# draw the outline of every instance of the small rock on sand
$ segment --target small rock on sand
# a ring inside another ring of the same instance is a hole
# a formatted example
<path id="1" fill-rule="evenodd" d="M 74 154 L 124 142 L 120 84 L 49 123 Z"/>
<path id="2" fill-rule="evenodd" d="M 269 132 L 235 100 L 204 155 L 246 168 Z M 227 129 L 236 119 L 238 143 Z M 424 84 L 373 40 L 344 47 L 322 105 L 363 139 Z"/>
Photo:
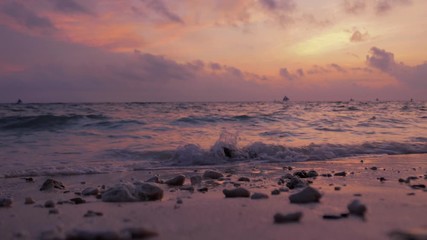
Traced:
<path id="1" fill-rule="evenodd" d="M 375 166 L 374 166 L 369 169 L 376 171 L 374 170 L 378 170 L 379 169 Z"/>
<path id="2" fill-rule="evenodd" d="M 157 186 L 147 183 L 138 183 L 136 184 L 120 184 L 107 190 L 107 191 L 102 194 L 102 201 L 107 202 L 124 202 L 145 201 L 152 201 L 159 200 L 163 198 L 163 190 Z"/>
<path id="3" fill-rule="evenodd" d="M 286 185 L 289 189 L 300 188 L 307 186 L 307 183 L 300 179 L 299 177 L 293 176 L 286 184 Z"/>
<path id="4" fill-rule="evenodd" d="M 83 196 L 98 195 L 100 191 L 99 190 L 98 188 L 89 187 L 85 189 L 82 192 L 82 194 Z"/>
<path id="5" fill-rule="evenodd" d="M 55 206 L 55 205 L 54 201 L 50 200 L 47 200 L 44 205 L 45 208 L 54 208 Z"/>
<path id="6" fill-rule="evenodd" d="M 74 198 L 70 199 L 70 201 L 77 205 L 80 204 L 86 203 L 87 202 L 83 199 L 79 197 L 78 198 Z"/>
<path id="7" fill-rule="evenodd" d="M 276 189 L 275 189 L 270 193 L 273 195 L 279 195 L 281 193 L 280 190 Z"/>
<path id="8" fill-rule="evenodd" d="M 330 220 L 336 220 L 344 218 L 347 218 L 349 214 L 347 213 L 344 213 L 340 214 L 326 214 L 322 216 L 323 219 Z"/>
<path id="9" fill-rule="evenodd" d="M 254 193 L 253 195 L 252 193 L 251 199 L 255 200 L 262 199 L 267 199 L 269 198 L 267 194 L 261 193 Z"/>
<path id="10" fill-rule="evenodd" d="M 0 197 L 0 207 L 9 207 L 11 206 L 13 202 L 12 198 L 6 197 Z"/>
<path id="11" fill-rule="evenodd" d="M 299 222 L 303 215 L 304 214 L 300 211 L 297 212 L 285 214 L 277 213 L 274 216 L 274 222 L 277 223 L 284 223 Z"/>
<path id="12" fill-rule="evenodd" d="M 65 187 L 62 182 L 52 179 L 47 179 L 43 184 L 40 189 L 40 191 L 50 191 L 55 189 L 59 189 L 61 190 L 65 189 Z"/>
<path id="13" fill-rule="evenodd" d="M 416 185 L 411 185 L 411 188 L 416 189 L 424 189 L 427 187 L 423 184 L 414 184 Z"/>
<path id="14" fill-rule="evenodd" d="M 56 215 L 54 214 L 59 214 L 59 210 L 55 208 L 51 208 L 53 209 L 49 209 L 49 214 L 51 214 Z"/>
<path id="15" fill-rule="evenodd" d="M 243 188 L 234 188 L 236 189 L 228 190 L 230 189 L 225 189 L 223 190 L 223 194 L 224 194 L 226 198 L 240 198 L 238 197 L 246 198 L 250 197 L 250 193 L 247 189 Z"/>
<path id="16" fill-rule="evenodd" d="M 367 210 L 366 206 L 364 204 L 360 203 L 360 201 L 356 199 L 357 200 L 353 200 L 347 207 L 350 213 L 351 214 L 359 216 L 364 217 L 365 214 Z"/>
<path id="17" fill-rule="evenodd" d="M 204 193 L 208 192 L 208 188 L 206 187 L 201 188 L 198 189 L 196 190 L 202 193 Z"/>
<path id="18" fill-rule="evenodd" d="M 84 215 L 84 217 L 92 217 L 103 216 L 103 213 L 102 212 L 98 212 L 90 210 L 88 210 Z"/>
<path id="19" fill-rule="evenodd" d="M 289 196 L 289 199 L 291 203 L 303 204 L 308 203 L 319 202 L 319 201 L 322 196 L 319 191 L 311 187 L 306 187 L 301 191 L 297 193 L 293 194 Z"/>
<path id="20" fill-rule="evenodd" d="M 209 170 L 208 170 L 204 172 L 203 177 L 205 179 L 218 179 L 224 177 L 223 174 L 215 171 Z"/>
<path id="21" fill-rule="evenodd" d="M 347 175 L 348 174 L 344 171 L 340 172 L 338 172 L 333 175 L 336 176 L 343 176 L 343 177 Z"/>
<path id="22" fill-rule="evenodd" d="M 248 182 L 250 182 L 250 179 L 247 177 L 241 177 L 237 180 L 239 181 Z"/>
<path id="23" fill-rule="evenodd" d="M 31 197 L 27 197 L 26 196 L 25 201 L 24 203 L 28 205 L 30 204 L 34 204 L 35 202 Z"/>
<path id="24" fill-rule="evenodd" d="M 202 177 L 200 176 L 192 176 L 190 179 L 191 185 L 200 185 L 202 181 Z"/>
<path id="25" fill-rule="evenodd" d="M 179 175 L 166 181 L 165 182 L 167 185 L 172 186 L 181 186 L 183 185 L 185 180 L 185 176 L 183 175 Z"/>

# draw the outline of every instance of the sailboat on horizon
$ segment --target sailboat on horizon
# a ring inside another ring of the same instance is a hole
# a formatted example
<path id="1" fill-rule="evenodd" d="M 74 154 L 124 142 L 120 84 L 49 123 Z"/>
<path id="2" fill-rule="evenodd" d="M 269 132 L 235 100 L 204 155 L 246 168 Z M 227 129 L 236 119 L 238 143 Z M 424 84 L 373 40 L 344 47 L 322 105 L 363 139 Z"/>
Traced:
<path id="1" fill-rule="evenodd" d="M 290 99 L 286 96 L 284 96 L 282 101 L 285 102 L 289 101 Z"/>

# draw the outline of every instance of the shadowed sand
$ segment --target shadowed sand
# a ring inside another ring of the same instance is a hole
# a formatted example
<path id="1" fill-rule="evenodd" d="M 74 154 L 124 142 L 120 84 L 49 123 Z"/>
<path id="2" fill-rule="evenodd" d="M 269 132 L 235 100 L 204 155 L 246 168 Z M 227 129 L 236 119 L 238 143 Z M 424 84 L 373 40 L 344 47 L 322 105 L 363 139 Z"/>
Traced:
<path id="1" fill-rule="evenodd" d="M 8 207 L 0 207 L 0 239 L 66 239 L 85 231 L 94 234 L 105 232 L 118 236 L 137 239 L 137 234 L 123 234 L 128 228 L 137 229 L 151 239 L 340 239 L 406 239 L 405 234 L 421 237 L 413 239 L 427 239 L 427 193 L 425 189 L 427 169 L 427 155 L 397 155 L 365 158 L 361 157 L 331 161 L 288 163 L 250 163 L 221 166 L 137 171 L 133 172 L 91 175 L 42 177 L 33 177 L 33 181 L 20 178 L 0 178 L 0 198 L 12 198 L 12 204 Z M 156 184 L 164 191 L 162 200 L 143 202 L 123 202 L 117 203 L 103 202 L 99 196 L 80 196 L 81 191 L 89 187 L 98 188 L 103 191 L 102 184 L 107 189 L 122 182 L 144 181 L 157 174 L 163 181 L 182 174 L 186 177 L 184 187 Z M 311 181 L 310 186 L 319 191 L 322 195 L 318 203 L 296 204 L 290 203 L 289 196 L 305 188 L 299 188 L 286 190 L 289 179 L 282 177 L 303 170 L 315 170 L 320 176 L 299 179 L 303 181 Z M 264 193 L 269 196 L 266 200 L 262 194 L 255 197 L 260 199 L 242 198 L 225 198 L 223 189 L 233 189 L 240 186 L 254 193 Z M 207 168 L 223 174 L 221 179 L 203 179 L 200 185 L 194 185 L 194 192 L 191 191 L 190 176 L 202 176 Z M 348 213 L 347 205 L 357 198 L 368 209 L 363 217 Z M 275 213 L 285 214 L 303 212 L 299 222 L 274 223 Z M 65 188 L 47 192 L 39 190 L 43 183 L 49 177 L 64 183 Z M 86 202 L 81 204 L 68 200 L 81 197 Z M 48 208 L 44 205 L 49 199 L 54 202 L 54 208 Z M 31 204 L 24 204 L 26 197 L 31 197 L 35 203 Z M 412 176 L 413 180 L 403 182 Z"/>

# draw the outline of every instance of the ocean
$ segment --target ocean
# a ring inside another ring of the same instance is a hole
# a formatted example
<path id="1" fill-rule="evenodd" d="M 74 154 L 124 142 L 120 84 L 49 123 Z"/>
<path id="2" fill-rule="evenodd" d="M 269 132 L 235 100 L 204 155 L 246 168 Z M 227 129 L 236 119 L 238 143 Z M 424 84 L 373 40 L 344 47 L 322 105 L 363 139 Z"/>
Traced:
<path id="1" fill-rule="evenodd" d="M 265 162 L 317 161 L 358 156 L 390 154 L 404 154 L 427 153 L 427 102 L 367 102 L 349 101 L 345 102 L 237 102 L 211 103 L 63 103 L 41 104 L 0 104 L 0 176 L 8 177 L 91 174 L 186 166 L 212 165 L 234 163 Z"/>

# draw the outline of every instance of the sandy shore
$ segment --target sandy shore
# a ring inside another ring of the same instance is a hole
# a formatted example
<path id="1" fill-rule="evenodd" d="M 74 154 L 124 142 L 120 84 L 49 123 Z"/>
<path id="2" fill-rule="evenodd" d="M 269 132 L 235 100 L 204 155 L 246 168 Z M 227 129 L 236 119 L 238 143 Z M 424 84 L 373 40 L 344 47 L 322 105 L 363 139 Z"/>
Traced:
<path id="1" fill-rule="evenodd" d="M 427 169 L 427 155 L 400 155 L 344 159 L 332 161 L 270 164 L 249 163 L 206 167 L 138 171 L 122 173 L 72 176 L 33 177 L 32 181 L 21 178 L 0 178 L 0 198 L 12 200 L 11 206 L 0 207 L 0 239 L 71 239 L 76 236 L 89 239 L 104 232 L 104 239 L 119 237 L 137 238 L 137 233 L 146 234 L 155 233 L 152 239 L 411 239 L 398 237 L 404 233 L 419 237 L 413 239 L 427 239 L 427 193 L 425 189 Z M 157 175 L 164 181 L 180 174 L 187 176 L 183 187 L 155 184 L 163 190 L 163 199 L 155 201 L 110 203 L 102 201 L 101 196 L 80 196 L 81 192 L 88 187 L 99 188 L 101 192 L 119 183 L 141 181 Z M 320 175 L 314 178 L 301 178 L 302 181 L 311 181 L 310 186 L 319 191 L 322 195 L 318 203 L 298 204 L 290 203 L 289 196 L 301 191 L 305 187 L 286 190 L 286 184 L 290 181 L 286 177 L 303 170 L 314 170 Z M 222 190 L 238 188 L 239 185 L 253 193 L 266 193 L 269 199 L 233 198 L 225 198 Z M 337 216 L 348 213 L 347 205 L 357 198 L 367 209 L 364 218 L 353 214 L 339 219 L 324 219 L 324 214 Z M 191 176 L 202 176 L 207 168 L 221 173 L 225 176 L 218 180 L 203 180 L 201 184 L 194 186 L 194 192 L 189 191 Z M 302 212 L 302 216 L 299 222 L 275 224 L 273 216 L 277 213 L 286 213 Z M 47 178 L 52 178 L 63 183 L 66 189 L 58 189 L 51 191 L 39 191 L 40 188 Z M 31 197 L 35 203 L 25 205 L 26 197 Z M 55 204 L 52 208 L 44 207 L 49 199 Z M 86 203 L 76 204 L 81 200 L 68 201 L 74 198 L 82 198 Z M 241 177 L 248 177 L 250 181 L 237 181 Z M 272 190 L 283 190 L 277 195 L 272 195 Z M 347 176 L 335 176 L 335 174 L 344 171 Z M 415 177 L 408 182 L 399 182 L 409 177 Z M 208 192 L 197 191 L 206 187 Z M 2 205 L 9 205 L 6 200 Z"/>

